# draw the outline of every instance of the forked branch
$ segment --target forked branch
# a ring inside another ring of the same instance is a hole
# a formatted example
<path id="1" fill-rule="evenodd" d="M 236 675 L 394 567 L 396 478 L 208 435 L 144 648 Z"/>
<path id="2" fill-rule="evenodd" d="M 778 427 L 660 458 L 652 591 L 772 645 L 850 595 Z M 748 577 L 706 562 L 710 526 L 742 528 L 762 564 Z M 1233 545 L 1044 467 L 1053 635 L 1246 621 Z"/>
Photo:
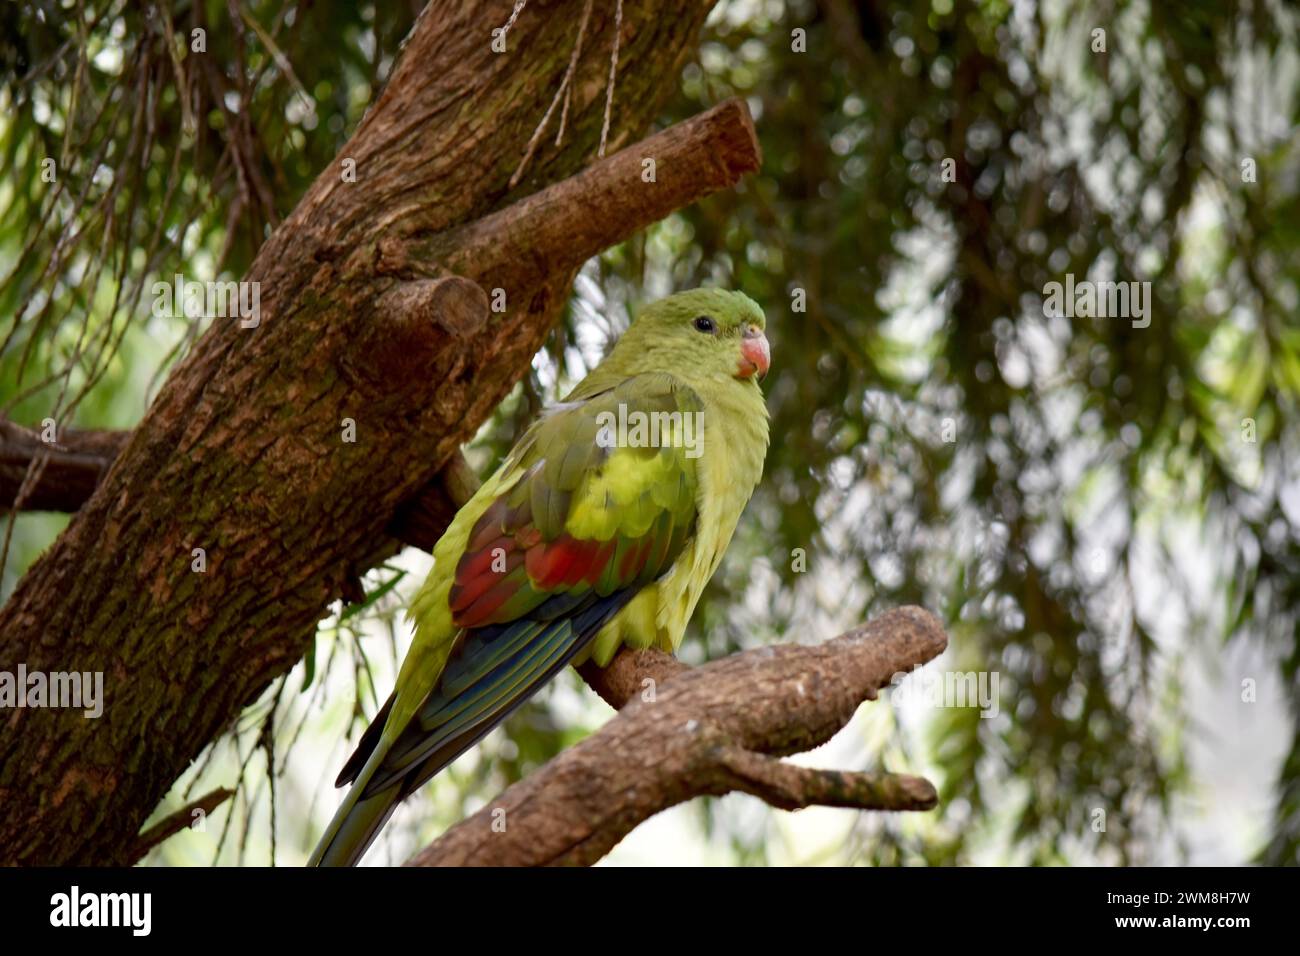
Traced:
<path id="1" fill-rule="evenodd" d="M 662 810 L 698 796 L 744 791 L 784 810 L 819 805 L 872 810 L 928 810 L 938 802 L 934 787 L 922 778 L 901 775 L 808 769 L 777 759 L 821 745 L 846 725 L 862 701 L 872 699 L 894 677 L 938 656 L 948 643 L 939 621 L 921 608 L 905 607 L 888 612 L 866 625 L 817 646 L 784 645 L 747 651 L 692 669 L 657 651 L 621 651 L 605 671 L 586 666 L 582 676 L 620 712 L 601 729 L 510 788 L 476 814 L 459 823 L 409 861 L 408 865 L 582 865 L 595 863 L 640 823 Z"/>

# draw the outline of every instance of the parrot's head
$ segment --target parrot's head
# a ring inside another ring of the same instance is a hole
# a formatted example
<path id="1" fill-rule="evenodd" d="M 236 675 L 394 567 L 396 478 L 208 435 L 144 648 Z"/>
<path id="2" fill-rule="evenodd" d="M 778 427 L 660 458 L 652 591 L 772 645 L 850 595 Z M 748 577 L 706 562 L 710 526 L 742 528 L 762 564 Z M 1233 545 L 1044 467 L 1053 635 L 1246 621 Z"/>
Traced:
<path id="1" fill-rule="evenodd" d="M 749 380 L 761 379 L 770 366 L 770 348 L 765 333 L 765 316 L 758 304 L 744 293 L 719 289 L 696 289 L 673 295 L 644 307 L 611 352 L 610 358 L 629 372 L 660 371 Z"/>

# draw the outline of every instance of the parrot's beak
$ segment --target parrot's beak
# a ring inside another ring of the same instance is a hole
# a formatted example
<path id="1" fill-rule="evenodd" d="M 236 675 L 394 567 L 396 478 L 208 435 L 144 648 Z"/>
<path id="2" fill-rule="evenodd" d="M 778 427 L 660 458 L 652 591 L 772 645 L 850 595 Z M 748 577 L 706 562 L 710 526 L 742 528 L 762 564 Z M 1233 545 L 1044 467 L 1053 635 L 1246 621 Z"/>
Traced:
<path id="1" fill-rule="evenodd" d="M 738 364 L 738 377 L 748 378 L 757 374 L 760 381 L 767 374 L 770 364 L 770 345 L 762 330 L 751 324 L 744 327 L 741 348 L 741 359 Z"/>

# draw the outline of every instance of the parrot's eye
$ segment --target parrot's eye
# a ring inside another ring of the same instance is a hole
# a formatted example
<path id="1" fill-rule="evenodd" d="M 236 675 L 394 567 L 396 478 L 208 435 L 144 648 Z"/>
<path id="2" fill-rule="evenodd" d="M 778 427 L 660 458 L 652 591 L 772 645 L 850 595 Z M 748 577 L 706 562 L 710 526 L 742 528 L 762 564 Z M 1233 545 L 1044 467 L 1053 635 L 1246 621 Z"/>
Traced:
<path id="1" fill-rule="evenodd" d="M 716 332 L 716 325 L 713 319 L 707 316 L 700 316 L 694 319 L 693 324 L 694 328 L 702 333 L 712 334 Z"/>

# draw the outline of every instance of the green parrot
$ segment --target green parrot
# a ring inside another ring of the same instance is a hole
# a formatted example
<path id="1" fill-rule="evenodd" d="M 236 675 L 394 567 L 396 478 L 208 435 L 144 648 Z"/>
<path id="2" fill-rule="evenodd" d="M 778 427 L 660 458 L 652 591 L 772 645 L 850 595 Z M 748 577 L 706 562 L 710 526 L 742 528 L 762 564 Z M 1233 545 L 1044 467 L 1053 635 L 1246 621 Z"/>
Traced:
<path id="1" fill-rule="evenodd" d="M 768 445 L 768 413 L 757 381 L 768 369 L 770 355 L 762 309 L 744 293 L 699 288 L 647 305 L 606 357 L 561 403 L 544 411 L 476 494 L 461 508 L 434 549 L 434 567 L 407 610 L 416 632 L 391 696 L 372 722 L 335 783 L 352 787 L 315 849 L 310 865 L 355 865 L 399 803 L 480 739 L 567 665 L 591 658 L 604 667 L 621 645 L 675 652 L 706 583 L 715 571 L 759 479 Z"/>

